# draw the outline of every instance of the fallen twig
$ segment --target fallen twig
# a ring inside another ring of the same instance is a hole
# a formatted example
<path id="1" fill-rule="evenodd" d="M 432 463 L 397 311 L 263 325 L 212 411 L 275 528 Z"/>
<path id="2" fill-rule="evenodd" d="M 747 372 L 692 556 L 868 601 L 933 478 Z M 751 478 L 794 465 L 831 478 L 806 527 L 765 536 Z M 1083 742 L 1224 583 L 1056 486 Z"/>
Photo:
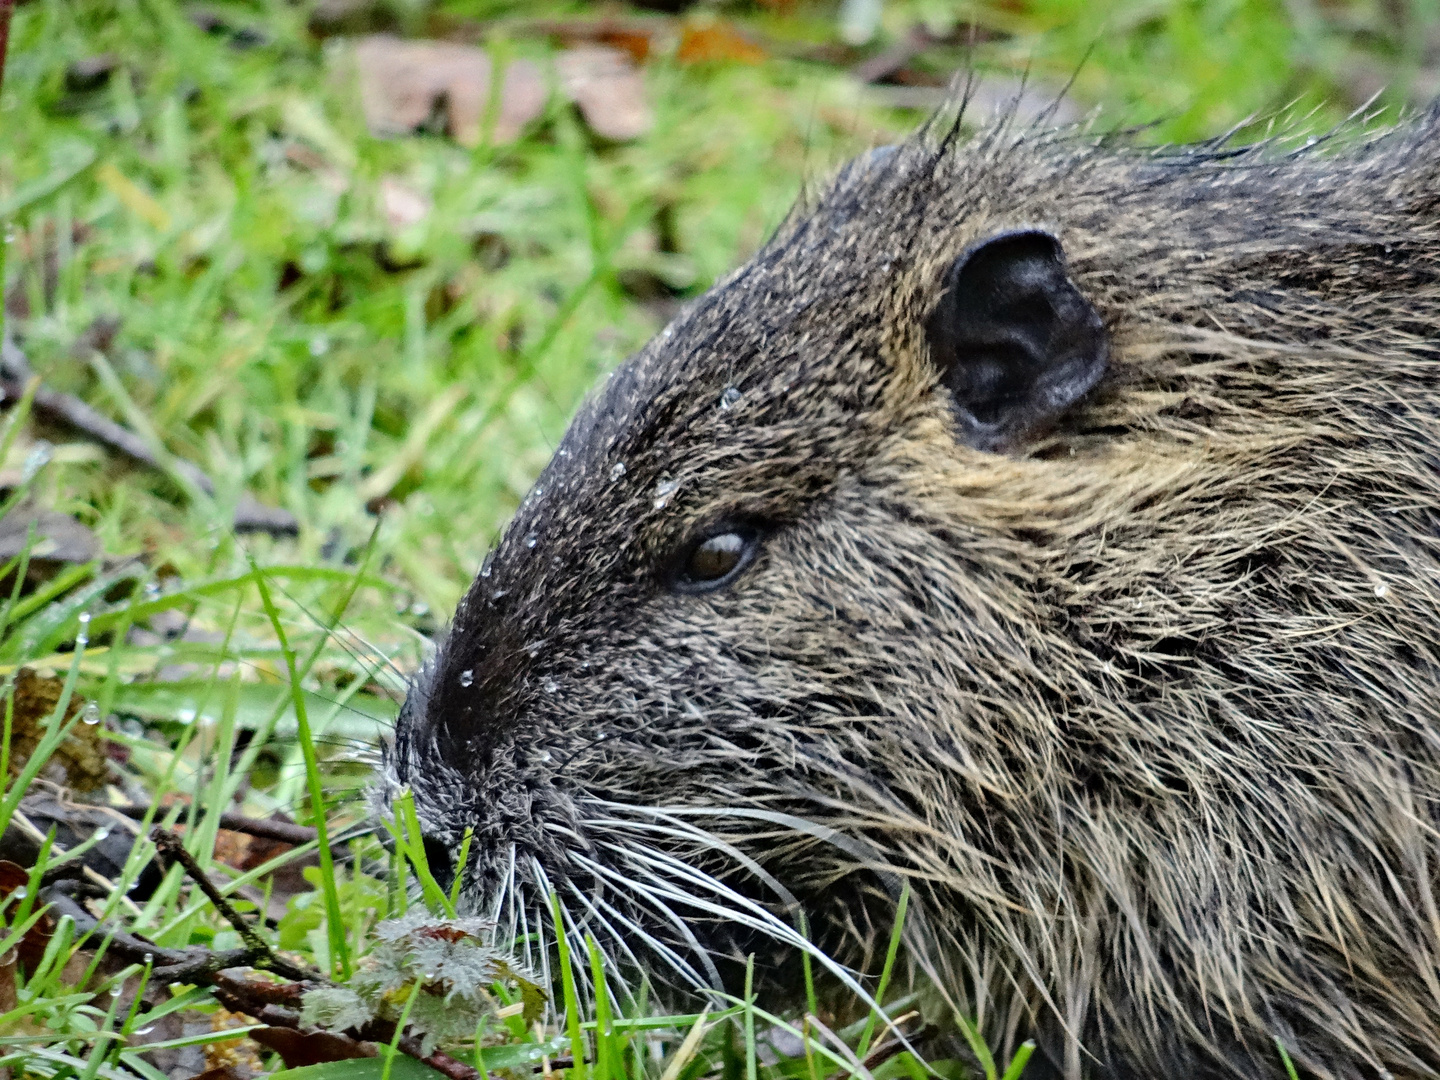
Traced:
<path id="1" fill-rule="evenodd" d="M 254 818 L 234 812 L 221 812 L 219 828 L 260 838 L 298 846 L 313 842 L 317 839 L 317 832 L 314 828 L 288 822 Z M 150 812 L 151 807 L 135 805 L 109 808 L 130 819 L 141 820 Z"/>
<path id="2" fill-rule="evenodd" d="M 233 1012 L 252 1017 L 272 1027 L 302 1030 L 299 1007 L 305 990 L 334 984 L 317 973 L 305 970 L 277 956 L 221 894 L 175 835 L 158 826 L 151 834 L 162 856 L 179 864 L 247 943 L 244 948 L 218 952 L 197 945 L 183 950 L 167 948 L 102 922 L 91 914 L 77 896 L 97 896 L 99 891 L 75 879 L 59 880 L 42 890 L 41 897 L 57 915 L 69 916 L 80 933 L 102 937 L 112 955 L 128 962 L 152 965 L 152 979 L 159 983 L 209 986 L 222 1005 Z M 442 1052 L 423 1054 L 420 1040 L 404 1033 L 397 1042 L 394 1022 L 377 1018 L 360 1029 L 331 1035 L 357 1043 L 395 1044 L 402 1053 L 421 1061 L 451 1080 L 482 1080 L 480 1071 Z M 242 977 L 230 971 L 244 967 L 270 971 L 292 981 L 283 983 Z M 364 1047 L 363 1054 L 373 1057 L 372 1048 Z"/>
<path id="3" fill-rule="evenodd" d="M 145 466 L 161 471 L 169 469 L 206 494 L 215 493 L 215 483 L 200 467 L 178 456 L 164 463 L 140 436 L 106 417 L 75 396 L 51 389 L 42 383 L 35 392 L 32 407 L 37 414 L 70 428 Z M 286 510 L 261 504 L 243 493 L 235 510 L 234 527 L 238 532 L 264 531 L 273 534 L 293 534 L 298 532 L 298 521 Z M 27 359 L 18 346 L 7 336 L 0 344 L 0 389 L 6 398 L 17 401 L 33 374 Z M 1 7 L 11 0 L 0 0 Z"/>
<path id="4" fill-rule="evenodd" d="M 216 909 L 240 935 L 252 957 L 248 962 L 249 966 L 272 971 L 292 980 L 313 982 L 324 978 L 318 974 L 299 967 L 277 955 L 251 925 L 245 921 L 209 878 L 186 848 L 178 836 L 161 826 L 154 826 L 150 836 L 163 860 L 180 864 L 188 875 L 200 888 Z"/>

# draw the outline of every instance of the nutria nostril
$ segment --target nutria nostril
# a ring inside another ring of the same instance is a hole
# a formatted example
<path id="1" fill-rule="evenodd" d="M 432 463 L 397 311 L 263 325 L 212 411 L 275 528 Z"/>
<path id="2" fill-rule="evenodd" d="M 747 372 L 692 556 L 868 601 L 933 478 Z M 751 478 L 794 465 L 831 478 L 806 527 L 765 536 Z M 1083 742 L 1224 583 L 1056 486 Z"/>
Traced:
<path id="1" fill-rule="evenodd" d="M 1440 1076 L 1440 922 L 1432 916 L 1440 851 L 1440 361 L 1440 118 L 1435 114 L 1341 150 L 1219 147 L 1137 151 L 1106 138 L 1001 125 L 960 146 L 939 121 L 904 145 L 853 162 L 740 270 L 686 310 L 584 406 L 459 611 L 398 724 L 383 791 L 410 784 L 426 832 L 452 842 L 474 827 L 462 903 L 532 934 L 559 902 L 565 932 L 680 993 L 724 984 L 751 953 L 799 1007 L 797 910 L 829 956 L 856 963 L 887 934 L 902 880 L 914 891 L 907 945 L 913 977 L 980 1024 L 997 1056 L 1033 1035 L 1057 1076 L 1283 1077 L 1275 1039 L 1314 1077 Z"/>

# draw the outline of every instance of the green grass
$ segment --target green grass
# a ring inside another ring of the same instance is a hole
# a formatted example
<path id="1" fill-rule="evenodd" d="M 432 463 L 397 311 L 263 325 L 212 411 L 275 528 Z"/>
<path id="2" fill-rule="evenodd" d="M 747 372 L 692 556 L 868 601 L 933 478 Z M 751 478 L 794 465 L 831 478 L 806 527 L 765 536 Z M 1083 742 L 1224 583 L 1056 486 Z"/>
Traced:
<path id="1" fill-rule="evenodd" d="M 0 676 L 47 667 L 108 718 L 104 732 L 156 822 L 183 823 L 190 851 L 227 888 L 266 883 L 271 865 L 237 872 L 214 855 L 220 809 L 236 803 L 255 817 L 281 810 L 338 834 L 359 820 L 369 763 L 351 753 L 395 716 L 396 694 L 546 458 L 587 387 L 660 328 L 676 302 L 697 294 L 760 245 L 800 191 L 848 155 L 903 134 L 924 114 L 887 108 L 815 49 L 836 44 L 835 6 L 803 3 L 719 6 L 772 50 L 765 63 L 682 65 L 662 54 L 644 67 L 656 126 L 633 144 L 601 145 L 559 100 L 515 144 L 466 150 L 437 135 L 375 140 L 305 26 L 306 6 L 275 0 L 209 5 L 266 40 L 250 50 L 198 28 L 174 0 L 31 0 L 16 11 L 0 111 L 0 217 L 7 221 L 3 274 L 12 327 L 46 385 L 75 394 L 216 479 L 213 498 L 174 474 L 136 469 L 78 437 L 34 423 L 18 405 L 0 438 L 0 496 L 7 511 L 23 499 L 76 516 L 96 533 L 108 559 L 69 569 L 32 592 L 0 595 Z M 1391 117 L 1438 85 L 1423 50 L 1440 23 L 1437 3 L 1127 0 L 1110 5 L 1077 0 L 891 0 L 877 38 L 854 56 L 875 55 L 920 19 L 940 33 L 961 18 L 975 24 L 977 43 L 933 46 L 912 63 L 938 77 L 971 60 L 987 76 L 1020 76 L 1100 110 L 1101 126 L 1150 124 L 1140 138 L 1178 140 L 1282 121 L 1320 131 L 1385 87 L 1375 109 Z M 574 979 L 604 988 L 593 957 L 561 955 L 557 998 L 570 1005 L 567 1031 L 496 1020 L 485 1054 L 490 1069 L 587 1050 L 591 1078 L 662 1074 L 678 1055 L 692 1055 L 668 1080 L 711 1074 L 821 1077 L 856 1070 L 830 1041 L 806 1037 L 804 1056 L 772 1063 L 756 1053 L 755 1035 L 776 1022 L 747 998 L 706 1017 L 636 1018 L 602 997 L 582 1019 Z M 135 1045 L 139 1029 L 216 1010 L 205 991 L 183 991 L 147 1014 L 109 990 L 119 975 L 84 977 L 96 943 L 78 944 L 62 920 L 40 961 L 0 997 L 0 1063 L 42 1076 L 159 1076 Z M 292 901 L 274 936 L 304 962 L 343 974 L 372 946 L 374 922 L 405 904 L 405 880 L 438 910 L 447 903 L 402 820 L 394 856 L 356 841 L 390 876 L 326 865 Z M 133 904 L 125 892 L 154 852 L 138 841 L 104 906 L 109 918 L 166 946 L 235 946 L 235 934 L 173 868 L 150 899 Z M 396 8 L 411 29 L 523 14 L 584 15 L 584 5 L 446 1 Z M 294 513 L 299 538 L 234 537 L 228 523 L 242 491 Z M 46 720 L 43 748 L 4 789 L 2 820 L 78 721 L 62 704 Z M 0 957 L 36 918 L 37 869 L 25 894 L 4 900 Z M 84 93 L 65 84 L 69 63 L 105 52 L 120 62 L 106 85 Z M 381 193 L 393 184 L 423 198 L 431 210 L 413 226 L 387 221 Z M 496 52 L 548 62 L 549 43 L 504 26 L 491 39 Z M 839 1035 L 859 1056 L 878 1034 L 873 1014 Z M 132 638 L 180 614 L 200 634 Z M 676 293 L 663 303 L 633 292 L 640 271 Z M 973 1051 L 987 1077 L 1017 1072 L 978 1042 Z M 925 1074 L 905 1053 L 875 1071 L 876 1078 Z M 99 320 L 117 326 L 103 354 L 84 344 Z M 404 1058 L 374 1065 L 404 1079 L 418 1067 Z"/>

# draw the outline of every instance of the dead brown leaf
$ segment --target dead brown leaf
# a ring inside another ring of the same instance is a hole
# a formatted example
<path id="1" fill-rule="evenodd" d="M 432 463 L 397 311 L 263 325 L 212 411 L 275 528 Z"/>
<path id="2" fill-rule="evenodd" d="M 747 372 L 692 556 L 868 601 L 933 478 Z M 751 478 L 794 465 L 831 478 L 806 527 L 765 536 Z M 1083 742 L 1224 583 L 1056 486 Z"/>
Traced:
<path id="1" fill-rule="evenodd" d="M 22 668 L 16 675 L 11 732 L 10 772 L 18 776 L 44 736 L 49 718 L 58 705 L 65 681 L 53 675 L 42 675 L 30 668 Z M 110 770 L 99 726 L 82 723 L 74 726 L 56 750 L 42 772 L 43 777 L 78 792 L 99 791 L 109 780 Z M 87 702 L 76 693 L 70 699 L 63 719 L 68 722 Z"/>
<path id="2" fill-rule="evenodd" d="M 643 76 L 631 63 L 628 54 L 622 50 L 603 46 L 583 46 L 561 52 L 556 59 L 556 67 L 563 90 L 577 105 L 588 126 L 603 138 L 618 142 L 628 141 L 646 133 L 653 126 L 654 116 L 647 99 Z"/>
<path id="3" fill-rule="evenodd" d="M 370 132 L 384 137 L 416 131 L 443 110 L 447 132 L 459 143 L 470 148 L 479 144 L 483 133 L 492 86 L 492 62 L 484 50 L 473 46 L 429 40 L 403 40 L 387 35 L 372 35 L 356 41 L 353 52 L 361 106 Z M 545 81 L 536 65 L 523 59 L 509 63 L 500 82 L 500 98 L 494 116 L 493 141 L 506 144 L 518 138 L 525 125 L 542 113 L 546 98 Z"/>
<path id="4" fill-rule="evenodd" d="M 11 967 L 17 962 L 33 973 L 42 959 L 55 927 L 55 921 L 47 915 L 42 915 L 32 928 L 24 934 L 20 942 L 0 962 L 0 982 L 6 982 L 4 969 L 7 965 Z M 27 886 L 30 874 L 26 869 L 9 860 L 0 860 L 0 897 L 10 896 L 16 889 Z"/>
<path id="5" fill-rule="evenodd" d="M 248 1035 L 254 1041 L 279 1054 L 288 1069 L 327 1062 L 375 1056 L 375 1048 L 370 1044 L 361 1042 L 344 1035 L 323 1031 L 304 1033 L 288 1028 L 272 1026 L 255 1030 Z"/>
<path id="6" fill-rule="evenodd" d="M 677 60 L 682 63 L 719 62 L 734 62 L 757 65 L 768 58 L 767 51 L 728 23 L 717 21 L 713 23 L 688 25 L 683 31 L 676 55 Z"/>

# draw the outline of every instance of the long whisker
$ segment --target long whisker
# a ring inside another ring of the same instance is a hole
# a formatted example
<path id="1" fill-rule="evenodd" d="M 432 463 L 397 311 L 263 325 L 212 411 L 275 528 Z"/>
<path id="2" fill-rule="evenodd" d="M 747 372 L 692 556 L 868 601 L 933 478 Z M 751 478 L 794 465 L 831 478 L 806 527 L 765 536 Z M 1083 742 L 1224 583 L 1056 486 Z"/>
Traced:
<path id="1" fill-rule="evenodd" d="M 777 895 L 787 908 L 798 909 L 801 905 L 796 897 L 757 862 L 729 843 L 711 833 L 685 822 L 666 818 L 674 824 L 664 825 L 650 822 L 628 821 L 613 818 L 587 819 L 584 824 L 588 827 L 607 827 L 649 832 L 695 842 L 726 855 L 742 866 Z"/>
<path id="2" fill-rule="evenodd" d="M 597 906 L 604 909 L 618 923 L 625 927 L 674 970 L 681 977 L 682 985 L 688 988 L 714 991 L 701 974 L 672 948 L 653 936 L 637 923 L 598 895 L 595 899 Z"/>
<path id="3" fill-rule="evenodd" d="M 870 1008 L 879 1009 L 878 1005 L 858 981 L 855 974 L 829 957 L 826 953 L 763 907 L 701 871 L 670 856 L 658 857 L 660 853 L 652 853 L 648 858 L 636 852 L 617 848 L 617 852 L 629 858 L 634 866 L 679 870 L 689 880 L 740 906 L 741 910 L 715 903 L 693 894 L 678 891 L 652 875 L 650 886 L 644 886 L 577 855 L 593 869 L 624 881 L 652 897 L 655 893 L 765 934 L 775 940 L 807 953 L 853 992 Z"/>
<path id="4" fill-rule="evenodd" d="M 567 888 L 586 908 L 595 921 L 624 952 L 637 970 L 643 970 L 638 959 L 623 938 L 574 883 L 567 880 Z M 639 1005 L 634 993 L 620 977 L 615 965 L 605 950 L 597 934 L 596 943 L 601 952 L 603 970 L 614 976 L 614 986 L 612 986 L 612 996 L 629 1000 L 633 1004 Z"/>
<path id="5" fill-rule="evenodd" d="M 709 953 L 700 943 L 685 921 L 659 899 L 651 888 L 636 881 L 628 879 L 577 852 L 572 852 L 571 857 L 592 873 L 608 878 L 623 888 L 639 893 L 649 901 L 649 905 L 675 927 L 691 946 L 695 955 L 707 972 L 709 989 L 721 990 L 723 983 Z M 706 980 L 700 980 L 696 986 L 706 986 Z"/>

